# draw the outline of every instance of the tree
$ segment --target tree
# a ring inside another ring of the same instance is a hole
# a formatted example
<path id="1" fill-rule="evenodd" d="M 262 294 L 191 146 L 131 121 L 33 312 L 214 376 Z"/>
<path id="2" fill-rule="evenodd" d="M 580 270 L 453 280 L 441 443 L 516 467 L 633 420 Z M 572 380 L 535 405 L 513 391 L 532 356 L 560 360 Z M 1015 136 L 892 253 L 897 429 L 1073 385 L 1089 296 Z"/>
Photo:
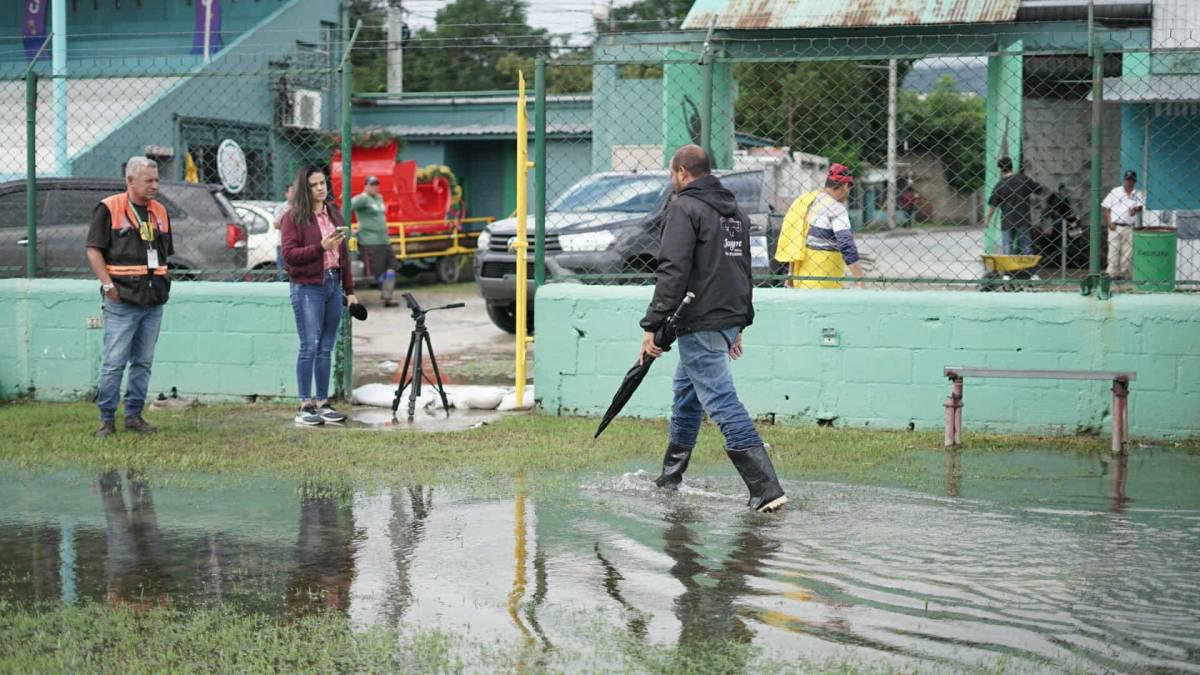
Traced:
<path id="1" fill-rule="evenodd" d="M 514 89 L 513 74 L 498 67 L 503 60 L 510 69 L 513 60 L 505 58 L 514 55 L 531 58 L 536 54 L 550 51 L 551 40 L 546 30 L 529 26 L 526 19 L 525 3 L 521 0 L 457 0 L 437 11 L 435 30 L 423 29 L 417 32 L 405 53 L 405 89 L 413 91 L 459 91 L 505 89 Z"/>
<path id="2" fill-rule="evenodd" d="M 797 150 L 821 154 L 849 166 L 848 161 L 878 164 L 885 162 L 887 147 L 887 62 L 829 61 L 825 62 L 761 63 L 740 63 L 735 65 L 734 74 L 738 89 L 736 108 L 736 127 L 740 131 L 764 137 Z M 909 61 L 899 61 L 898 74 L 901 81 L 909 66 Z M 851 153 L 854 158 L 842 158 L 841 153 Z"/>
<path id="3" fill-rule="evenodd" d="M 354 93 L 374 93 L 386 91 L 387 81 L 387 32 L 385 27 L 386 13 L 386 0 L 350 0 L 349 7 L 350 25 L 354 26 L 361 19 L 363 24 L 357 39 L 357 48 L 352 51 L 351 62 L 354 68 Z"/>
<path id="4" fill-rule="evenodd" d="M 924 97 L 912 92 L 901 92 L 898 103 L 898 128 L 900 137 L 906 140 L 910 149 L 932 153 L 941 158 L 947 183 L 957 192 L 967 194 L 983 187 L 985 170 L 986 104 L 980 96 L 959 94 L 953 78 L 947 75 L 938 79 L 931 93 Z"/>
<path id="5" fill-rule="evenodd" d="M 641 0 L 632 4 L 611 9 L 609 21 L 596 21 L 596 33 L 613 32 L 646 31 L 667 31 L 678 30 L 692 5 L 694 0 Z"/>

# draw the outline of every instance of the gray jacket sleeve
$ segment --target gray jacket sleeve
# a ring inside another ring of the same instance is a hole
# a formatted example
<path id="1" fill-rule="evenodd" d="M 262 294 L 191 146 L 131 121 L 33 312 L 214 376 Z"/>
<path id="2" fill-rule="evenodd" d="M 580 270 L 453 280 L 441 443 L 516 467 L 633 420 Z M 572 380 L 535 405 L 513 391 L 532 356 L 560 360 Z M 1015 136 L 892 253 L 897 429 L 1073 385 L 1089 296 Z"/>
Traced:
<path id="1" fill-rule="evenodd" d="M 665 216 L 657 264 L 655 290 L 652 300 L 640 325 L 645 331 L 654 331 L 671 315 L 683 300 L 690 279 L 697 236 L 696 227 L 687 211 L 684 200 L 678 200 L 668 208 Z"/>

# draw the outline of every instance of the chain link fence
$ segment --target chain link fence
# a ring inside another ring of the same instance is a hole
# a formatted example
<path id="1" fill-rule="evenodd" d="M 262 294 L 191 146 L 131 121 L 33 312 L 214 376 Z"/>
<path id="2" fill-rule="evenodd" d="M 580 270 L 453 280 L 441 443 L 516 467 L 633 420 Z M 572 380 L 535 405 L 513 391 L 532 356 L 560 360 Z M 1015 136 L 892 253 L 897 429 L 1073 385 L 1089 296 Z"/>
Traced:
<path id="1" fill-rule="evenodd" d="M 751 255 L 758 284 L 807 288 L 873 287 L 983 290 L 1079 290 L 1081 286 L 1123 290 L 1195 290 L 1200 277 L 1200 51 L 1169 46 L 1138 52 L 1114 50 L 1111 39 L 1091 54 L 1086 41 L 1060 49 L 1034 49 L 1006 36 L 929 35 L 874 45 L 867 39 L 787 40 L 711 39 L 685 33 L 629 46 L 597 44 L 588 63 L 546 63 L 546 83 L 575 80 L 590 70 L 593 104 L 591 138 L 560 138 L 566 109 L 548 95 L 544 136 L 547 146 L 544 266 L 547 281 L 652 284 L 662 217 L 673 195 L 666 166 L 675 149 L 691 142 L 708 148 L 722 183 L 733 192 L 751 223 Z M 481 275 L 503 275 L 516 263 L 504 257 L 510 232 L 496 228 Z M 841 164 L 854 181 L 826 183 L 831 167 Z M 1188 35 L 1179 45 L 1198 44 Z"/>
<path id="2" fill-rule="evenodd" d="M 0 225 L 5 240 L 0 248 L 0 275 L 25 276 L 30 249 L 35 247 L 38 276 L 91 278 L 84 247 L 91 213 L 102 198 L 125 191 L 124 168 L 130 157 L 145 156 L 157 161 L 161 182 L 157 198 L 171 216 L 175 253 L 168 262 L 175 279 L 242 280 L 277 278 L 275 210 L 284 203 L 286 188 L 301 166 L 317 166 L 329 173 L 342 123 L 339 63 L 332 52 L 314 49 L 269 55 L 223 55 L 208 64 L 183 68 L 176 58 L 140 57 L 72 63 L 69 75 L 54 75 L 47 63 L 35 62 L 28 74 L 6 71 L 7 79 L 0 79 L 5 122 L 0 122 Z M 35 186 L 36 235 L 30 237 L 26 196 L 31 181 Z M 29 181 L 30 159 L 36 179 Z"/>

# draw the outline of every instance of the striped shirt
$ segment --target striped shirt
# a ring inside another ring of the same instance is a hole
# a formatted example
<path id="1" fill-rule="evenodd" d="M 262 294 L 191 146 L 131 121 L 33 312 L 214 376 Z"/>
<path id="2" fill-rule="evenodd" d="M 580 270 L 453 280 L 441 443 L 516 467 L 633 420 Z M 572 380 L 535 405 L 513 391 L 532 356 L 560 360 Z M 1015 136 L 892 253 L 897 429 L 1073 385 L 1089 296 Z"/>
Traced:
<path id="1" fill-rule="evenodd" d="M 823 192 L 816 197 L 810 208 L 807 219 L 809 224 L 806 245 L 810 250 L 838 251 L 842 253 L 845 264 L 853 264 L 859 261 L 860 257 L 854 242 L 848 211 L 845 205 L 833 198 L 827 193 Z"/>

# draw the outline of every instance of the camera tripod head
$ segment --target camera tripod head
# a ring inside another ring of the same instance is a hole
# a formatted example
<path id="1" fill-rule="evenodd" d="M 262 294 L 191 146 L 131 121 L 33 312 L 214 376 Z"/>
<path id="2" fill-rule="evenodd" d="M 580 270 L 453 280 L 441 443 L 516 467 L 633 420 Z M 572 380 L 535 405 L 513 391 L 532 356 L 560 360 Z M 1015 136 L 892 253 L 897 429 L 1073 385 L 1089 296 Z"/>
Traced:
<path id="1" fill-rule="evenodd" d="M 465 306 L 465 303 L 453 303 L 441 306 L 423 309 L 415 298 L 411 293 L 406 292 L 402 294 L 407 306 L 411 311 L 412 318 L 419 324 L 423 324 L 426 314 L 432 311 L 448 309 L 461 308 Z"/>

